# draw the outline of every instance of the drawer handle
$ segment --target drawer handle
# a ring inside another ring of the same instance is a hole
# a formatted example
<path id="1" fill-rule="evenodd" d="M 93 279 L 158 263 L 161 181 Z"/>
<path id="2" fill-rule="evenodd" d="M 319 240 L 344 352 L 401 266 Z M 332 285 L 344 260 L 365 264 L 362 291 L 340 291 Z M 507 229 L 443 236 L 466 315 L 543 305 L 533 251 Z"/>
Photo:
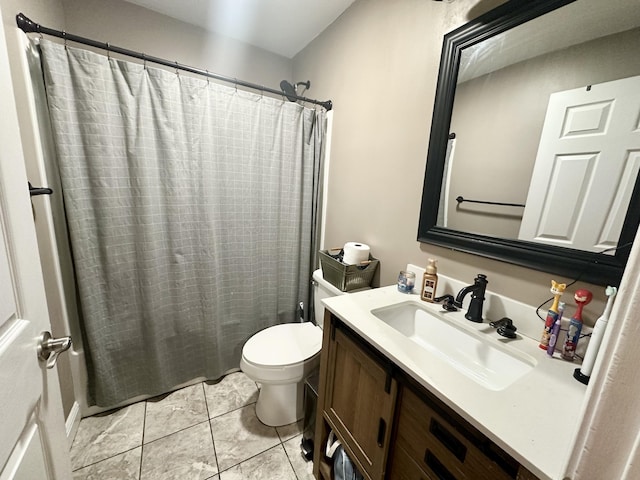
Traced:
<path id="1" fill-rule="evenodd" d="M 438 480 L 457 480 L 455 476 L 449 471 L 428 448 L 425 455 L 425 463 L 430 467 L 433 472 L 437 476 Z"/>
<path id="2" fill-rule="evenodd" d="M 436 419 L 432 418 L 430 424 L 429 430 L 459 461 L 464 462 L 466 456 L 467 450 L 466 446 L 461 442 L 440 423 Z"/>
<path id="3" fill-rule="evenodd" d="M 384 439 L 386 431 L 386 423 L 384 419 L 380 418 L 377 439 L 377 443 L 378 447 L 382 448 L 384 443 Z"/>

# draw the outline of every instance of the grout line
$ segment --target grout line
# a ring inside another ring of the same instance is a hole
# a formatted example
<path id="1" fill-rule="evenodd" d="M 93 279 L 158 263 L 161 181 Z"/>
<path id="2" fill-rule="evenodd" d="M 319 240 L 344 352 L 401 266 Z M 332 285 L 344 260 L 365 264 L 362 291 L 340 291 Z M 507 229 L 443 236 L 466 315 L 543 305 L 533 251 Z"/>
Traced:
<path id="1" fill-rule="evenodd" d="M 181 428 L 180 429 L 162 436 L 146 443 L 145 445 L 149 445 L 173 435 L 184 431 L 188 429 L 192 428 L 209 421 L 207 418 L 203 420 L 188 426 Z"/>
<path id="2" fill-rule="evenodd" d="M 291 458 L 290 458 L 286 448 L 285 449 L 284 443 L 281 443 L 282 447 L 285 452 L 285 455 L 292 469 L 297 480 L 300 480 L 297 473 L 292 461 Z"/>
<path id="3" fill-rule="evenodd" d="M 220 476 L 220 468 L 218 463 L 217 454 L 213 432 L 213 428 L 212 428 L 210 415 L 204 382 L 202 382 L 201 385 L 205 399 L 205 404 L 207 415 L 207 421 L 209 425 L 209 428 L 212 441 L 212 444 L 214 452 L 214 456 L 216 464 L 217 475 Z"/>
<path id="4" fill-rule="evenodd" d="M 249 406 L 256 404 L 256 402 L 250 402 L 249 404 L 243 405 L 239 407 L 233 408 L 232 409 L 228 411 L 209 418 L 209 420 L 215 419 L 228 414 L 232 412 L 236 411 Z M 276 427 L 271 427 L 274 428 Z"/>
<path id="5" fill-rule="evenodd" d="M 147 407 L 147 402 L 145 399 L 144 404 L 144 413 L 142 430 L 141 443 L 141 451 L 140 460 L 139 471 L 138 480 L 142 479 L 142 470 L 144 451 L 144 439 L 146 423 Z"/>
<path id="6" fill-rule="evenodd" d="M 141 445 L 136 446 L 123 451 L 114 454 L 104 458 L 88 464 L 82 466 L 72 470 L 72 472 L 76 472 L 80 470 L 97 464 L 102 462 L 113 458 L 141 447 Z"/>
<path id="7" fill-rule="evenodd" d="M 247 458 L 237 463 L 230 466 L 224 470 L 220 472 L 217 473 L 219 474 L 225 472 L 226 472 L 231 469 L 254 458 L 280 446 L 284 449 L 284 447 L 281 442 L 276 444 Z M 285 456 L 286 454 L 286 449 L 285 451 Z"/>

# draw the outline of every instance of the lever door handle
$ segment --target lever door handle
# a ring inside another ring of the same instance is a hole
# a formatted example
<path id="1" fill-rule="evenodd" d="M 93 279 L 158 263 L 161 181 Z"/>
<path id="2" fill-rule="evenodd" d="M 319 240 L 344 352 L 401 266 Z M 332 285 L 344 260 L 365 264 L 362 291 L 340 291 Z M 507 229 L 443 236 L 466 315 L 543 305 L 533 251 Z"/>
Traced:
<path id="1" fill-rule="evenodd" d="M 38 357 L 41 361 L 46 362 L 46 368 L 50 369 L 54 367 L 57 361 L 59 354 L 71 348 L 72 340 L 70 336 L 57 338 L 53 338 L 50 332 L 46 331 L 42 332 L 40 340 L 37 347 L 37 351 Z"/>
<path id="2" fill-rule="evenodd" d="M 54 192 L 51 188 L 45 187 L 33 187 L 29 181 L 28 184 L 30 196 L 45 195 L 50 195 Z"/>

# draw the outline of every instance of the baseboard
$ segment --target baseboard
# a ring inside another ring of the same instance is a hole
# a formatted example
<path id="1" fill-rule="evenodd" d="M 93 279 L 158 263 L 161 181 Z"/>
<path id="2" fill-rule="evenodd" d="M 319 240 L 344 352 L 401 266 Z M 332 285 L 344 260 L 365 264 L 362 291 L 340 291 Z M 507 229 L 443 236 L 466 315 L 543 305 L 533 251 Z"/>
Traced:
<path id="1" fill-rule="evenodd" d="M 71 447 L 81 419 L 80 412 L 80 407 L 79 402 L 75 401 L 70 411 L 65 423 L 67 439 L 69 448 Z"/>

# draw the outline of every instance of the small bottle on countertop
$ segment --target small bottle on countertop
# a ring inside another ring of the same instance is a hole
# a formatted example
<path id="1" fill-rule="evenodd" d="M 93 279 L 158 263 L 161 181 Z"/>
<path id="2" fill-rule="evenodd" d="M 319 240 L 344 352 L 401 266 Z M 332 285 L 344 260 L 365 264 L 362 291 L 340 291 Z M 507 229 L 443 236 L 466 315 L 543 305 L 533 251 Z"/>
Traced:
<path id="1" fill-rule="evenodd" d="M 437 272 L 436 260 L 431 258 L 427 260 L 429 263 L 425 270 L 423 277 L 421 292 L 421 299 L 428 302 L 433 302 L 434 298 L 435 298 L 438 279 Z"/>

